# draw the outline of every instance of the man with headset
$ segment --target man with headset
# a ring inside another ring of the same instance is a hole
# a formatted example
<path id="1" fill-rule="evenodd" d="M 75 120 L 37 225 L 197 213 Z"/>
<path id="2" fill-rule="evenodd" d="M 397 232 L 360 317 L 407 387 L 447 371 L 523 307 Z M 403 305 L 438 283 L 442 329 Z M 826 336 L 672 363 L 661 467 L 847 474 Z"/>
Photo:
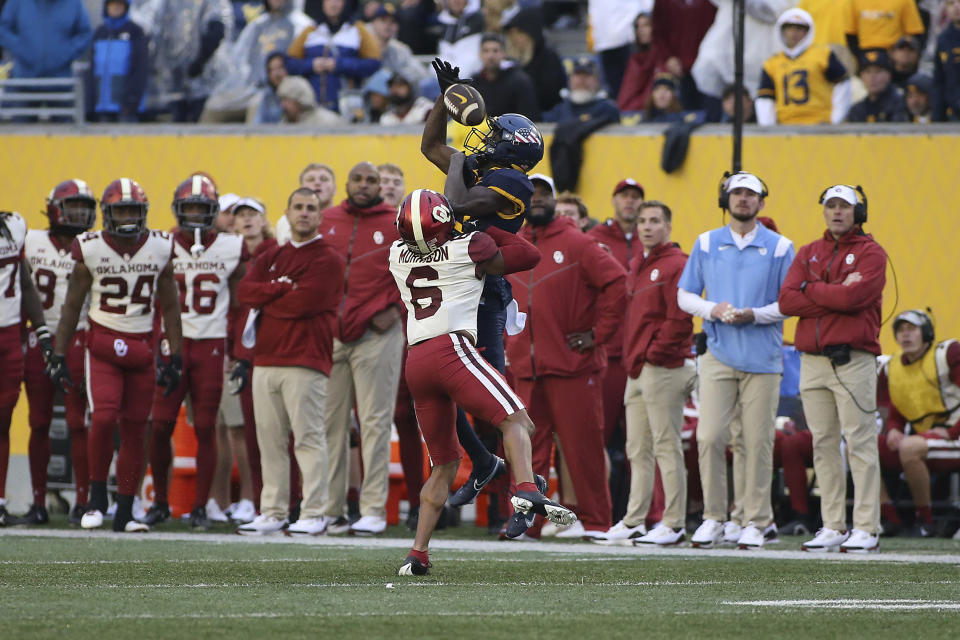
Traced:
<path id="1" fill-rule="evenodd" d="M 879 550 L 880 492 L 880 470 L 874 413 L 877 381 L 876 358 L 881 352 L 878 339 L 881 322 L 882 291 L 885 283 L 886 253 L 862 228 L 867 219 L 867 200 L 860 186 L 836 185 L 825 190 L 819 198 L 827 228 L 822 238 L 800 249 L 778 296 L 782 313 L 799 316 L 794 345 L 801 353 L 800 395 L 813 441 L 814 468 L 820 485 L 823 526 L 814 538 L 802 544 L 805 551 L 873 552 Z M 855 491 L 852 532 L 846 525 L 846 478 L 840 444 L 841 437 L 845 440 L 847 457 L 853 477 Z"/>
<path id="2" fill-rule="evenodd" d="M 765 541 L 764 531 L 772 524 L 771 486 L 775 418 L 782 370 L 782 322 L 785 317 L 780 311 L 777 301 L 781 285 L 794 258 L 793 242 L 756 222 L 769 190 L 754 174 L 740 172 L 725 176 L 720 186 L 719 206 L 730 213 L 731 224 L 700 234 L 693 246 L 678 285 L 678 305 L 683 311 L 702 318 L 708 350 L 700 359 L 699 370 L 700 417 L 697 431 L 698 457 L 704 497 L 704 520 L 691 539 L 693 547 L 710 548 L 721 542 L 727 511 L 727 469 L 725 450 L 730 440 L 730 422 L 740 406 L 744 452 L 743 528 L 736 544 L 742 549 L 760 549 Z"/>

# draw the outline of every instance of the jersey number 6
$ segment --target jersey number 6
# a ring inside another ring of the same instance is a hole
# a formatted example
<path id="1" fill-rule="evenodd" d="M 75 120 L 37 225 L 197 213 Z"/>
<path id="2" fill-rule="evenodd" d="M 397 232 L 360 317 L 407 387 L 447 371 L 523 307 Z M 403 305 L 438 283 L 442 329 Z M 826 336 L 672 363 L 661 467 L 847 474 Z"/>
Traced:
<path id="1" fill-rule="evenodd" d="M 415 319 L 422 320 L 431 317 L 436 314 L 442 303 L 442 290 L 438 287 L 421 287 L 414 284 L 417 280 L 435 281 L 439 279 L 439 274 L 433 267 L 425 266 L 413 267 L 405 281 L 411 293 L 411 301 L 414 311 Z M 430 302 L 423 306 L 423 301 Z"/>

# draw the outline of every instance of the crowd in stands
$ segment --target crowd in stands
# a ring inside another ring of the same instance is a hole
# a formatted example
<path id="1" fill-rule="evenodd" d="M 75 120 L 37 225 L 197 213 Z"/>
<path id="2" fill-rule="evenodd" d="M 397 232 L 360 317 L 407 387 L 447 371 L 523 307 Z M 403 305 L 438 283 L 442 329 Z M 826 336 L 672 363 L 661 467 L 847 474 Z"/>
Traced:
<path id="1" fill-rule="evenodd" d="M 87 61 L 85 111 L 90 122 L 139 121 L 285 123 L 318 126 L 363 122 L 390 124 L 423 121 L 440 89 L 423 61 L 434 54 L 450 62 L 482 92 L 490 115 L 517 111 L 536 121 L 558 121 L 556 109 L 566 102 L 579 105 L 592 100 L 576 82 L 576 59 L 587 54 L 598 68 L 599 89 L 616 102 L 624 123 L 721 122 L 729 119 L 723 104 L 734 81 L 733 0 L 587 0 L 586 5 L 528 0 L 197 0 L 2 0 L 0 18 L 0 78 L 70 77 L 74 61 Z M 960 7 L 957 0 L 755 0 L 746 5 L 744 83 L 759 125 L 855 122 L 934 122 L 960 119 Z M 579 22 L 583 40 L 579 50 L 560 55 L 551 44 L 551 33 Z M 271 73 L 271 60 L 282 60 L 288 80 L 281 90 L 280 68 Z"/>

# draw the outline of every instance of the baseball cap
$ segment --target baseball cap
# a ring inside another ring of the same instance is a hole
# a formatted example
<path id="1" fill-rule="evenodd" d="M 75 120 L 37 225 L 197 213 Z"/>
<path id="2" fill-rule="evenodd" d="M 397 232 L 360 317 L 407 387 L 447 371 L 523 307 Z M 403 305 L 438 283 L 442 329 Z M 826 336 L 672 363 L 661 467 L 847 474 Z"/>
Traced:
<path id="1" fill-rule="evenodd" d="M 746 172 L 734 174 L 728 179 L 725 190 L 728 193 L 737 188 L 746 188 L 762 196 L 765 190 L 762 183 L 759 178 L 752 174 Z"/>
<path id="2" fill-rule="evenodd" d="M 238 209 L 241 207 L 248 207 L 253 209 L 264 215 L 265 213 L 265 209 L 261 203 L 253 198 L 249 197 L 245 197 L 239 199 L 234 206 L 234 210 Z"/>
<path id="3" fill-rule="evenodd" d="M 910 93 L 918 92 L 927 94 L 928 96 L 932 94 L 933 88 L 933 79 L 928 75 L 921 73 L 916 73 L 910 77 L 907 83 L 907 92 Z"/>
<path id="4" fill-rule="evenodd" d="M 375 12 L 371 18 L 371 21 L 378 18 L 385 17 L 389 17 L 397 21 L 396 11 L 396 7 L 390 4 L 382 4 Z"/>
<path id="5" fill-rule="evenodd" d="M 593 75 L 597 75 L 598 69 L 596 61 L 591 56 L 580 56 L 574 60 L 572 68 L 572 73 L 583 73 Z"/>
<path id="6" fill-rule="evenodd" d="M 236 194 L 230 192 L 219 197 L 218 201 L 220 210 L 223 211 L 228 211 L 234 207 L 241 198 Z"/>
<path id="7" fill-rule="evenodd" d="M 557 194 L 554 182 L 552 178 L 544 174 L 538 173 L 527 176 L 531 182 L 540 181 L 548 185 L 554 198 L 556 198 Z"/>
<path id="8" fill-rule="evenodd" d="M 633 188 L 639 190 L 642 199 L 646 196 L 642 185 L 632 178 L 627 178 L 618 182 L 612 194 L 615 195 L 627 188 Z"/>
<path id="9" fill-rule="evenodd" d="M 861 71 L 870 66 L 877 66 L 885 69 L 889 71 L 892 70 L 892 65 L 886 50 L 882 49 L 870 49 L 862 52 L 859 59 L 859 70 Z"/>
<path id="10" fill-rule="evenodd" d="M 854 189 L 847 185 L 836 185 L 829 188 L 823 195 L 822 202 L 826 203 L 830 198 L 840 198 L 851 205 L 857 205 L 859 201 L 856 193 Z"/>
<path id="11" fill-rule="evenodd" d="M 662 86 L 666 86 L 675 92 L 678 91 L 678 86 L 677 79 L 672 75 L 668 73 L 658 73 L 652 85 L 652 88 L 662 85 Z"/>

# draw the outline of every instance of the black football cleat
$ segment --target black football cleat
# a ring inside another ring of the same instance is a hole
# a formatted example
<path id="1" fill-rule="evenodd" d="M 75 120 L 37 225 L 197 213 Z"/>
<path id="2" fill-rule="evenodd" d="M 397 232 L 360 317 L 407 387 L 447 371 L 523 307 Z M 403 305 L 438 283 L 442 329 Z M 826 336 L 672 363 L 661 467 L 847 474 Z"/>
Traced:
<path id="1" fill-rule="evenodd" d="M 171 514 L 168 503 L 156 502 L 148 510 L 146 515 L 143 519 L 143 523 L 149 526 L 153 526 L 157 524 L 165 522 L 170 518 Z"/>
<path id="2" fill-rule="evenodd" d="M 504 534 L 506 538 L 513 539 L 518 537 L 524 533 L 534 523 L 536 514 L 532 511 L 524 513 L 518 510 L 511 515 L 504 529 Z M 548 485 L 546 479 L 539 474 L 535 474 L 535 482 L 540 493 L 545 495 L 548 489 Z"/>
<path id="3" fill-rule="evenodd" d="M 9 525 L 10 516 L 6 508 L 5 504 L 0 504 L 0 527 L 5 527 Z"/>
<path id="4" fill-rule="evenodd" d="M 212 524 L 207 515 L 205 506 L 200 506 L 194 508 L 191 512 L 189 518 L 190 529 L 206 531 L 211 530 Z"/>
<path id="5" fill-rule="evenodd" d="M 518 491 L 510 500 L 516 511 L 526 514 L 532 513 L 543 516 L 552 522 L 559 525 L 570 525 L 577 521 L 577 517 L 573 511 L 547 498 L 538 492 Z"/>
<path id="6" fill-rule="evenodd" d="M 80 525 L 83 516 L 86 512 L 89 506 L 80 504 L 76 504 L 71 510 L 69 514 L 69 523 L 76 525 Z"/>
<path id="7" fill-rule="evenodd" d="M 20 517 L 12 518 L 9 524 L 22 525 L 45 525 L 49 523 L 49 516 L 45 506 L 33 504 L 25 515 Z"/>
<path id="8" fill-rule="evenodd" d="M 466 483 L 449 498 L 448 503 L 451 507 L 460 507 L 475 501 L 483 487 L 506 471 L 506 466 L 504 460 L 498 456 L 494 456 L 495 461 L 491 469 L 487 470 L 482 478 L 477 477 L 475 468 L 471 473 Z"/>
<path id="9" fill-rule="evenodd" d="M 417 558 L 411 555 L 405 559 L 404 563 L 400 568 L 398 572 L 398 576 L 418 576 L 427 575 L 429 572 L 430 563 L 425 565 Z"/>

